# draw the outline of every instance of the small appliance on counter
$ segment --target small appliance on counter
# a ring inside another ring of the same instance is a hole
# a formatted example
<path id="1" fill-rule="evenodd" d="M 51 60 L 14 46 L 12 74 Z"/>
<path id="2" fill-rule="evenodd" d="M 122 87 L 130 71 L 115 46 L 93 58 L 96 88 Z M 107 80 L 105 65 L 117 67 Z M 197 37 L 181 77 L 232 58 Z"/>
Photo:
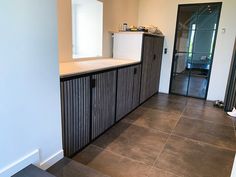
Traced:
<path id="1" fill-rule="evenodd" d="M 121 25 L 119 31 L 122 32 L 145 32 L 157 35 L 163 35 L 163 34 L 159 29 L 157 26 L 152 25 L 146 26 L 148 27 L 142 26 L 137 27 L 133 25 L 129 26 L 128 25 L 127 23 L 123 23 L 122 27 Z"/>

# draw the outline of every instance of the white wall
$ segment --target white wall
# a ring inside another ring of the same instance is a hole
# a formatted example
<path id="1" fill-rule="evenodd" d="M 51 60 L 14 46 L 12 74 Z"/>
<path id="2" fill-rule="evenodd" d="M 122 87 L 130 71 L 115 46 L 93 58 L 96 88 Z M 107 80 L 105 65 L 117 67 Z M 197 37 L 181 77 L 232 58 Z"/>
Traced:
<path id="1" fill-rule="evenodd" d="M 7 176 L 19 168 L 23 168 L 26 164 L 20 165 L 22 159 L 39 148 L 39 159 L 36 159 L 38 165 L 44 168 L 62 157 L 62 144 L 61 129 L 60 106 L 59 75 L 58 56 L 57 15 L 56 0 L 18 0 L 10 1 L 6 0 L 0 2 L 0 97 L 0 172 L 8 172 L 0 174 L 0 176 Z"/>
<path id="2" fill-rule="evenodd" d="M 161 74 L 160 87 L 160 91 L 168 94 L 171 69 L 173 49 L 176 23 L 178 4 L 196 3 L 207 2 L 215 2 L 219 0 L 140 0 L 139 9 L 139 25 L 148 25 L 152 24 L 156 25 L 161 29 L 165 36 L 165 42 L 164 47 L 168 49 L 169 53 L 163 56 L 162 69 Z M 223 4 L 216 45 L 212 71 L 209 88 L 208 97 L 209 100 L 222 100 L 224 99 L 227 82 L 229 71 L 233 50 L 234 42 L 236 34 L 236 24 L 233 19 L 236 15 L 236 9 L 235 11 L 236 4 L 236 0 L 222 0 Z M 223 34 L 221 28 L 226 28 L 226 32 L 227 33 Z"/>

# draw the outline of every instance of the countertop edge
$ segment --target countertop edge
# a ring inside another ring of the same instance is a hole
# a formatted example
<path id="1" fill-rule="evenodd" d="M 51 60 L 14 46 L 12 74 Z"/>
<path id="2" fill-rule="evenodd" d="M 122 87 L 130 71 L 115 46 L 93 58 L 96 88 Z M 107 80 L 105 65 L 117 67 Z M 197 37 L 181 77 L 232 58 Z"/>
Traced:
<path id="1" fill-rule="evenodd" d="M 73 77 L 77 77 L 85 75 L 93 74 L 99 72 L 110 70 L 115 69 L 117 69 L 130 66 L 141 64 L 141 61 L 139 61 L 135 62 L 126 64 L 122 64 L 114 66 L 110 66 L 96 69 L 93 69 L 89 71 L 79 72 L 68 74 L 60 75 L 60 79 L 65 79 Z"/>

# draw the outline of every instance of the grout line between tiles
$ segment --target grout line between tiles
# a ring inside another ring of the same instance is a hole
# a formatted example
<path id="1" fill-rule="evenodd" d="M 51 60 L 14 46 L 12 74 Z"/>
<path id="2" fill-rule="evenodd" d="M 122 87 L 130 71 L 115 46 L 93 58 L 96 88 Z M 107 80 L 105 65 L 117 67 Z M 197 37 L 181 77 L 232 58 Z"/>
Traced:
<path id="1" fill-rule="evenodd" d="M 149 110 L 147 109 L 151 109 L 150 110 L 159 112 L 163 113 L 167 113 L 173 115 L 179 116 L 181 113 L 178 113 L 174 112 L 170 113 L 167 111 L 162 110 L 155 108 L 149 107 L 145 107 L 143 106 L 142 108 L 142 105 L 140 108 Z"/>
<path id="2" fill-rule="evenodd" d="M 175 126 L 172 130 L 168 137 L 167 137 L 166 141 L 163 146 L 163 147 L 157 156 L 153 164 L 149 170 L 148 173 L 148 177 L 150 175 L 151 169 L 152 171 L 155 167 L 156 162 L 159 160 L 160 156 L 164 150 L 166 145 L 168 141 L 172 135 L 174 131 L 174 130 L 178 124 L 183 114 L 186 109 L 187 106 L 185 104 L 185 107 L 179 117 L 178 121 L 177 121 Z M 175 174 L 172 172 L 171 172 L 171 173 Z"/>
<path id="3" fill-rule="evenodd" d="M 152 166 L 150 165 L 149 165 L 144 162 L 134 159 L 130 158 L 131 157 L 124 156 L 111 150 L 100 147 L 94 144 L 91 144 L 91 145 L 96 147 L 97 148 L 106 152 L 108 152 L 120 157 L 121 158 L 125 158 L 130 160 L 134 162 L 143 163 L 141 164 L 148 166 Z"/>
<path id="4" fill-rule="evenodd" d="M 186 139 L 193 142 L 203 144 L 216 148 L 229 151 L 235 152 L 235 150 L 228 148 L 223 147 L 209 143 L 198 140 L 197 140 L 187 137 L 172 133 L 174 134 L 171 135 L 181 138 Z"/>
<path id="5" fill-rule="evenodd" d="M 218 125 L 230 127 L 232 128 L 233 127 L 232 123 L 231 125 L 226 125 L 222 123 L 216 123 L 212 121 L 201 119 L 197 118 L 193 118 L 185 115 L 182 115 L 183 118 L 185 118 L 193 120 L 197 120 L 202 121 L 216 125 Z M 227 116 L 227 118 L 228 118 L 228 117 Z M 231 118 L 230 117 L 230 119 L 231 119 Z"/>
<path id="6" fill-rule="evenodd" d="M 152 128 L 147 126 L 139 125 L 137 123 L 129 121 L 124 119 L 125 120 L 122 120 L 123 123 L 132 124 L 130 125 L 137 126 L 138 127 L 147 129 L 155 131 L 168 135 L 172 132 L 171 131 L 169 132 L 156 128 Z"/>
<path id="7" fill-rule="evenodd" d="M 156 111 L 164 113 L 167 113 L 178 116 L 182 114 L 183 113 L 179 113 L 173 112 L 171 113 L 167 111 L 156 108 L 148 107 L 143 107 L 145 106 L 141 107 L 145 109 L 150 109 Z M 185 104 L 185 106 L 186 106 L 186 105 Z"/>

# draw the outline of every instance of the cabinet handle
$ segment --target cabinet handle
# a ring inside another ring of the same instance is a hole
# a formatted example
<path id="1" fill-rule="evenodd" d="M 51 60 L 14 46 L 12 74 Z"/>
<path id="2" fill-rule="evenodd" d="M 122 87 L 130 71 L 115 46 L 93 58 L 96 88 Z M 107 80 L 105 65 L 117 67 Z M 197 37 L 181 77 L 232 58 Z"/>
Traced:
<path id="1" fill-rule="evenodd" d="M 92 79 L 91 82 L 91 87 L 94 88 L 95 88 L 96 84 L 96 79 Z"/>
<path id="2" fill-rule="evenodd" d="M 137 68 L 134 68 L 134 75 L 138 74 L 137 73 Z"/>
<path id="3" fill-rule="evenodd" d="M 154 54 L 153 59 L 154 60 L 156 60 L 156 54 Z"/>

